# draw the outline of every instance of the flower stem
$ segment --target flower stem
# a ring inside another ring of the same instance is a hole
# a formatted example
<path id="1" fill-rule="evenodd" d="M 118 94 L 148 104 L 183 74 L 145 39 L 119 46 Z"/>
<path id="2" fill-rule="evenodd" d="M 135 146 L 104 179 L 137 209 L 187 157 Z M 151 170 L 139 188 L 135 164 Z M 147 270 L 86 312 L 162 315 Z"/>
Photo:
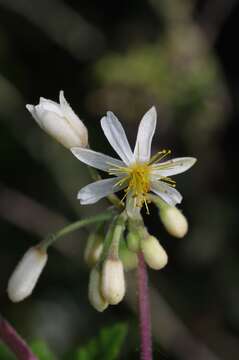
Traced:
<path id="1" fill-rule="evenodd" d="M 17 359 L 22 360 L 38 360 L 38 359 L 31 351 L 28 347 L 24 340 L 19 336 L 14 328 L 1 316 L 0 317 L 0 338 L 4 343 L 11 351 L 13 353 L 16 355 Z"/>
<path id="2" fill-rule="evenodd" d="M 61 237 L 66 235 L 79 229 L 85 226 L 99 222 L 103 222 L 111 219 L 114 215 L 115 214 L 111 211 L 107 211 L 99 214 L 85 219 L 79 220 L 68 225 L 64 227 L 58 231 L 49 235 L 40 243 L 40 247 L 42 248 L 46 248 L 49 246 Z"/>
<path id="3" fill-rule="evenodd" d="M 150 307 L 149 298 L 148 283 L 148 279 L 146 265 L 144 259 L 143 253 L 139 251 L 138 256 L 138 269 L 137 273 L 138 277 L 138 298 L 139 312 L 140 332 L 141 354 L 141 360 L 152 360 L 152 347 L 151 328 Z"/>

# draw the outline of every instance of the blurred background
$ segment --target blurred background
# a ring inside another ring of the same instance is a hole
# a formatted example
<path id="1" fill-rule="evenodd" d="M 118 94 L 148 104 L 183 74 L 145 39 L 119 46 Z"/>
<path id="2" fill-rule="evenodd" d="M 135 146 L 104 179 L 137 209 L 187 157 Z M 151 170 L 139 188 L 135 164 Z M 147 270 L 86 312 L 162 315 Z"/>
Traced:
<path id="1" fill-rule="evenodd" d="M 150 232 L 158 237 L 169 254 L 169 265 L 160 272 L 150 272 L 155 359 L 195 360 L 238 359 L 239 347 L 239 316 L 238 205 L 239 193 L 236 187 L 239 177 L 237 156 L 238 152 L 239 78 L 237 45 L 239 2 L 235 0 L 138 0 L 114 2 L 101 1 L 49 0 L 34 1 L 20 0 L 0 0 L 0 151 L 1 155 L 0 176 L 0 302 L 1 312 L 28 341 L 39 339 L 44 341 L 59 359 L 72 359 L 71 350 L 87 343 L 102 327 L 120 321 L 128 325 L 128 340 L 124 345 L 119 359 L 139 359 L 139 349 L 137 328 L 135 274 L 129 272 L 126 301 L 116 307 L 111 307 L 102 314 L 96 312 L 90 305 L 87 298 L 88 270 L 82 257 L 87 231 L 83 231 L 62 239 L 51 249 L 49 262 L 32 297 L 17 305 L 9 302 L 6 293 L 7 281 L 16 263 L 29 246 L 37 243 L 43 236 L 67 223 L 104 209 L 106 204 L 103 200 L 95 206 L 81 207 L 76 199 L 77 191 L 90 181 L 84 166 L 66 150 L 41 131 L 25 108 L 25 103 L 37 104 L 40 96 L 58 101 L 59 90 L 63 88 L 67 100 L 89 129 L 91 148 L 114 155 L 101 131 L 99 120 L 107 110 L 113 110 L 122 121 L 132 144 L 135 138 L 139 119 L 153 104 L 157 107 L 158 125 L 153 145 L 154 149 L 171 148 L 173 156 L 194 156 L 198 158 L 196 166 L 189 172 L 177 178 L 177 187 L 185 197 L 181 207 L 190 223 L 189 234 L 182 240 L 170 238 L 158 221 L 156 208 L 151 209 L 151 216 L 144 216 Z"/>

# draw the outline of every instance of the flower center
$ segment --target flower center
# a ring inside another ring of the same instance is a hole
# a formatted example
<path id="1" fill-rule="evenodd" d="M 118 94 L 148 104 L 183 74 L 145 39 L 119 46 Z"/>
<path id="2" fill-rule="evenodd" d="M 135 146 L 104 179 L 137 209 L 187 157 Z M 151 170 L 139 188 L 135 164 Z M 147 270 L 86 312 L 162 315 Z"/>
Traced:
<path id="1" fill-rule="evenodd" d="M 146 163 L 135 163 L 133 164 L 127 168 L 128 178 L 128 186 L 126 190 L 126 194 L 127 193 L 131 192 L 134 198 L 135 196 L 136 199 L 136 205 L 141 207 L 144 202 L 145 204 L 146 200 L 146 195 L 150 190 L 150 175 L 151 167 Z"/>
<path id="2" fill-rule="evenodd" d="M 125 187 L 125 195 L 121 201 L 123 202 L 125 198 L 130 193 L 135 200 L 135 206 L 140 207 L 145 206 L 148 213 L 147 199 L 147 195 L 150 190 L 150 185 L 152 172 L 155 168 L 155 163 L 161 160 L 172 152 L 169 150 L 162 150 L 156 154 L 147 162 L 137 162 L 133 163 L 126 167 L 120 167 L 113 165 L 109 172 L 110 175 L 122 176 L 122 178 L 118 181 L 116 185 Z M 162 176 L 159 180 L 167 182 L 169 186 L 175 187 L 175 182 L 169 178 Z"/>
<path id="3" fill-rule="evenodd" d="M 126 167 L 121 167 L 117 168 L 117 174 L 123 175 L 122 179 L 116 184 L 120 186 L 125 185 L 125 195 L 121 201 L 123 201 L 128 194 L 131 194 L 135 201 L 135 206 L 140 207 L 144 204 L 148 210 L 147 203 L 147 194 L 150 190 L 150 174 L 153 167 L 148 163 L 142 163 L 136 162 Z M 112 174 L 114 173 L 114 169 L 110 169 L 112 170 Z"/>

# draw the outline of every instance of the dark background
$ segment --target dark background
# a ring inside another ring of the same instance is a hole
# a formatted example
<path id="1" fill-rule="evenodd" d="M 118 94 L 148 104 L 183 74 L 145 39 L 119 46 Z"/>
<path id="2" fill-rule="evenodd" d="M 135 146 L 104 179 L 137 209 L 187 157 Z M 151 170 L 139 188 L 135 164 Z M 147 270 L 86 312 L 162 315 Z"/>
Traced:
<path id="1" fill-rule="evenodd" d="M 36 338 L 44 339 L 60 357 L 75 346 L 86 343 L 102 326 L 123 320 L 129 324 L 129 337 L 121 359 L 138 359 L 137 321 L 134 311 L 135 286 L 134 273 L 129 276 L 126 301 L 99 314 L 90 306 L 87 297 L 88 270 L 83 261 L 82 255 L 86 232 L 60 240 L 56 248 L 51 249 L 49 262 L 32 297 L 17 305 L 9 302 L 6 292 L 7 281 L 17 261 L 28 248 L 49 232 L 59 228 L 68 220 L 74 220 L 102 210 L 105 206 L 104 200 L 95 206 L 81 207 L 76 199 L 77 190 L 90 181 L 83 166 L 68 152 L 40 130 L 25 108 L 25 103 L 36 104 L 41 96 L 58 101 L 59 90 L 63 89 L 72 107 L 88 127 L 91 147 L 110 154 L 111 150 L 102 134 L 98 120 L 108 110 L 114 111 L 124 124 L 131 143 L 135 140 L 138 123 L 143 114 L 154 104 L 158 112 L 158 125 L 153 149 L 170 148 L 174 156 L 195 156 L 199 160 L 191 171 L 177 178 L 177 187 L 185 197 L 181 207 L 189 221 L 190 227 L 188 235 L 183 240 L 171 239 L 159 223 L 156 210 L 152 208 L 150 217 L 145 217 L 149 230 L 159 238 L 169 255 L 169 265 L 160 272 L 150 271 L 150 278 L 156 291 L 152 304 L 154 320 L 155 359 L 237 359 L 239 351 L 238 222 L 238 115 L 239 74 L 238 37 L 239 2 L 233 0 L 210 0 L 200 1 L 178 0 L 137 0 L 116 2 L 44 0 L 40 1 L 0 0 L 0 148 L 1 152 L 0 179 L 0 236 L 1 240 L 0 263 L 0 291 L 1 311 L 29 341 Z"/>

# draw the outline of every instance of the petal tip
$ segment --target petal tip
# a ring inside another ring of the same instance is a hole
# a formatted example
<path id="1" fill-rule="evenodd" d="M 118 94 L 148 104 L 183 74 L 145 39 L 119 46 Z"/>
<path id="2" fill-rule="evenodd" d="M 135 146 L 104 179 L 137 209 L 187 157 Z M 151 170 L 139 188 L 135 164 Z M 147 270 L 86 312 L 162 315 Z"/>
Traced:
<path id="1" fill-rule="evenodd" d="M 191 167 L 197 162 L 197 158 L 193 157 L 190 157 L 191 163 L 190 167 Z"/>
<path id="2" fill-rule="evenodd" d="M 24 105 L 26 106 L 26 108 L 29 112 L 33 112 L 35 107 L 33 106 L 35 105 L 28 104 Z"/>
<path id="3" fill-rule="evenodd" d="M 60 90 L 59 95 L 59 101 L 61 105 L 66 105 L 67 103 L 66 99 L 64 95 L 64 91 L 62 90 Z"/>
<path id="4" fill-rule="evenodd" d="M 105 122 L 107 118 L 106 116 L 103 116 L 100 121 L 101 123 L 101 125 L 102 127 Z"/>
<path id="5" fill-rule="evenodd" d="M 147 113 L 149 114 L 156 119 L 157 117 L 157 111 L 155 106 L 152 106 L 148 111 Z"/>

